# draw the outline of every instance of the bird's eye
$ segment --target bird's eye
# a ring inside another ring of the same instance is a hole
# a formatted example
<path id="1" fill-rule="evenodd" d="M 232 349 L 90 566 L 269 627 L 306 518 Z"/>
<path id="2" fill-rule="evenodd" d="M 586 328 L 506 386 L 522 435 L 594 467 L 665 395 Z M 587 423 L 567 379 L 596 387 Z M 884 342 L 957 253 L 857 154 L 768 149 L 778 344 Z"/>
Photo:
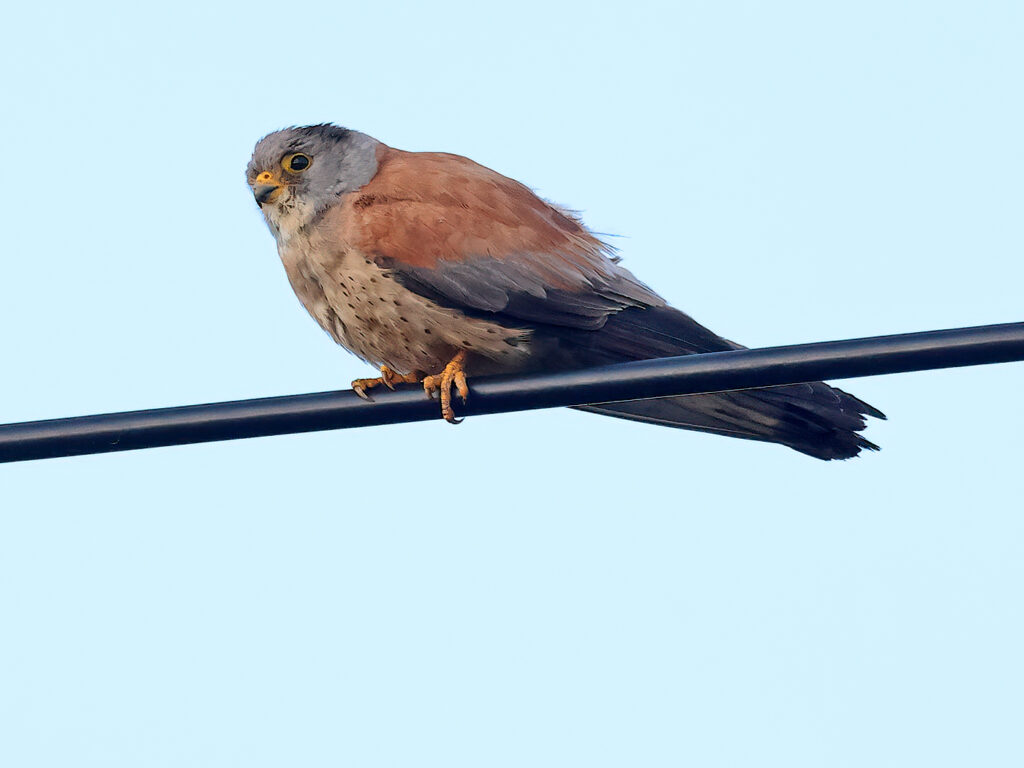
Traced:
<path id="1" fill-rule="evenodd" d="M 302 153 L 293 153 L 285 156 L 282 160 L 282 165 L 285 170 L 295 173 L 300 173 L 308 169 L 312 162 L 310 157 Z"/>

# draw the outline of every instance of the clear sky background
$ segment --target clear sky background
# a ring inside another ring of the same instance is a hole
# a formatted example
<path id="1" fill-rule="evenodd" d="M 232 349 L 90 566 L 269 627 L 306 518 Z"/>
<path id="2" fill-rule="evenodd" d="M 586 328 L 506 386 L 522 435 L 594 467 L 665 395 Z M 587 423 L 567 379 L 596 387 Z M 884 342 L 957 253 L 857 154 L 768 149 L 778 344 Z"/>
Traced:
<path id="1" fill-rule="evenodd" d="M 1009 365 L 864 379 L 842 385 L 890 414 L 867 433 L 884 451 L 845 463 L 822 463 L 782 448 L 557 411 L 245 441 L 0 466 L 0 764 L 7 766 L 793 766 L 1021 765 L 1024 760 L 1024 505 L 1020 500 L 1023 365 Z M 1023 320 L 1024 12 L 1019 2 L 450 3 L 10 4 L 3 13 L 0 217 L 4 238 L 0 287 L 0 422 L 337 389 L 370 371 L 323 334 L 295 300 L 243 176 L 253 143 L 284 125 L 334 120 L 402 148 L 464 153 L 583 213 L 592 229 L 614 235 L 628 266 L 677 305 L 725 336 L 757 346 Z"/>

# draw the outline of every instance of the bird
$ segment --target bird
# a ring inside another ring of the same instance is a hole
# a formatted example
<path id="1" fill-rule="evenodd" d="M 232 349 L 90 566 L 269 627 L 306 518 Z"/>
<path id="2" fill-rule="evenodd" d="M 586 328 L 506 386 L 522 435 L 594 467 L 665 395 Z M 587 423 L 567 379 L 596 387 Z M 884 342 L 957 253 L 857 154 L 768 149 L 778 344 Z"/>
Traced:
<path id="1" fill-rule="evenodd" d="M 615 249 L 586 227 L 576 213 L 541 198 L 525 185 L 455 153 L 401 151 L 356 130 L 324 123 L 280 129 L 258 140 L 246 170 L 246 180 L 272 234 L 291 287 L 306 310 L 336 342 L 379 370 L 380 376 L 354 380 L 351 388 L 368 400 L 374 387 L 421 384 L 428 396 L 439 395 L 442 418 L 457 424 L 452 398 L 468 399 L 467 376 L 563 371 L 628 361 L 741 349 L 677 309 L 623 267 Z M 862 436 L 867 416 L 884 419 L 884 413 L 853 396 L 821 382 L 583 406 L 579 410 L 642 422 L 778 444 L 822 460 L 846 459 L 879 447 Z"/>

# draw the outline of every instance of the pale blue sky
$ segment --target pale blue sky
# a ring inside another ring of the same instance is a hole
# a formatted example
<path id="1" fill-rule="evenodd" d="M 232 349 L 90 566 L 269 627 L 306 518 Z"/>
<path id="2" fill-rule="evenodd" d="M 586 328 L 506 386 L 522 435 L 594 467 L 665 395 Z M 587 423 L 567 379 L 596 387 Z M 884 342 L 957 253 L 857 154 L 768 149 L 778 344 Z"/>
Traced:
<path id="1" fill-rule="evenodd" d="M 849 381 L 843 385 L 891 415 L 868 431 L 882 453 L 829 465 L 780 448 L 558 411 L 247 441 L 0 466 L 0 764 L 7 766 L 794 766 L 1021 765 L 1024 712 L 1024 514 L 1020 500 L 1023 365 L 1010 365 Z M 630 269 L 719 333 L 755 346 L 1022 320 L 1024 14 L 1019 3 L 621 3 L 418 4 L 316 4 L 20 4 L 3 11 L 0 219 L 6 238 L 0 287 L 0 422 L 334 389 L 369 371 L 320 332 L 294 299 L 242 175 L 254 141 L 280 126 L 331 119 L 402 148 L 458 151 L 535 187 L 616 239 Z"/>

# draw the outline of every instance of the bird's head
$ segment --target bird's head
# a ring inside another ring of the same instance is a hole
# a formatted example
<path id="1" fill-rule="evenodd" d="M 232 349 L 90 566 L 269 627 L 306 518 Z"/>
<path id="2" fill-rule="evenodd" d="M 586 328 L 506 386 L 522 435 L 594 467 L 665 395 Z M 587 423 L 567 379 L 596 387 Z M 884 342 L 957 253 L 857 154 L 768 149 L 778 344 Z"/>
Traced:
<path id="1" fill-rule="evenodd" d="M 365 185 L 377 172 L 377 141 L 367 135 L 329 124 L 289 128 L 269 134 L 257 143 L 247 169 L 247 181 L 275 236 L 290 236 L 294 231 L 310 221 L 341 196 Z"/>

